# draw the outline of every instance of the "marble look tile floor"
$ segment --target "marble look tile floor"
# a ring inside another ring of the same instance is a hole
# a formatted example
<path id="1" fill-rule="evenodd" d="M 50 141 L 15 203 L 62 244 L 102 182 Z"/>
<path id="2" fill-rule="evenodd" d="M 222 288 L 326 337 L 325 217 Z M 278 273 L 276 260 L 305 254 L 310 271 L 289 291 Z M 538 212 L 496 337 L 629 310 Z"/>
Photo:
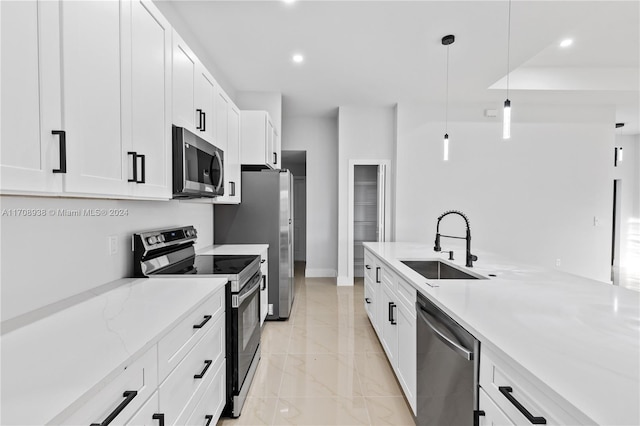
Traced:
<path id="1" fill-rule="evenodd" d="M 238 419 L 221 418 L 218 426 L 263 425 L 414 425 L 412 414 L 364 309 L 363 281 L 359 279 L 354 287 L 337 287 L 335 279 L 304 277 L 304 264 L 296 264 L 295 299 L 291 316 L 288 321 L 268 321 L 264 324 L 261 344 L 262 356 L 241 415 Z"/>

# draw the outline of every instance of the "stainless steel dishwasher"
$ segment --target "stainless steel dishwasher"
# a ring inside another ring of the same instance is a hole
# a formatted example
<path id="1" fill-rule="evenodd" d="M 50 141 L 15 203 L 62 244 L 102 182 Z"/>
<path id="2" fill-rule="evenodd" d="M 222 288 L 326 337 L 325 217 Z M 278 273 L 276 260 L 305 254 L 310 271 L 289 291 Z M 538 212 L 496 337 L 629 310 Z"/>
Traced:
<path id="1" fill-rule="evenodd" d="M 416 421 L 418 425 L 477 425 L 478 411 L 478 374 L 479 341 L 426 298 L 419 293 L 416 304 L 417 316 L 417 414 Z"/>

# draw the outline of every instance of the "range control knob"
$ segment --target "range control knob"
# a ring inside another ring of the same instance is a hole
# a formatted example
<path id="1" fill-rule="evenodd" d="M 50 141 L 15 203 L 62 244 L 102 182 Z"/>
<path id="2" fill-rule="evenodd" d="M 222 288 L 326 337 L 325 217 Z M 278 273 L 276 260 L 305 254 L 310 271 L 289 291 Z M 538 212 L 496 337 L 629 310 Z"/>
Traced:
<path id="1" fill-rule="evenodd" d="M 164 242 L 165 240 L 164 234 L 163 236 L 162 234 L 157 237 L 159 243 L 160 242 Z"/>
<path id="2" fill-rule="evenodd" d="M 151 236 L 147 238 L 147 243 L 151 245 L 155 244 L 158 241 L 156 236 Z"/>

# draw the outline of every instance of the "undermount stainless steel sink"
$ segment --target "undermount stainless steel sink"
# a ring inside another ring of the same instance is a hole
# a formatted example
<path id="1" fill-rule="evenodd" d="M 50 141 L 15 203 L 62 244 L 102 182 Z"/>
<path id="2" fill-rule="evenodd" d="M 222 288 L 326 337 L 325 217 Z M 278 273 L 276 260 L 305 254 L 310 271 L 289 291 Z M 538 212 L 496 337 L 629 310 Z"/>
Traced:
<path id="1" fill-rule="evenodd" d="M 435 260 L 403 260 L 401 262 L 421 275 L 429 279 L 485 279 L 487 278 L 477 275 L 473 275 L 459 269 L 441 261 Z"/>

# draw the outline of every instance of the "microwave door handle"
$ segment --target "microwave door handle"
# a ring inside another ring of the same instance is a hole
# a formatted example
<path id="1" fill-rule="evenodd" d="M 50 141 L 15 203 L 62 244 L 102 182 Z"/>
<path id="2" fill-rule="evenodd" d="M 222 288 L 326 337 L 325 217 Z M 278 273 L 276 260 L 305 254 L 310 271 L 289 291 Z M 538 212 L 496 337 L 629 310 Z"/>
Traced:
<path id="1" fill-rule="evenodd" d="M 218 163 L 220 172 L 219 174 L 219 178 L 218 182 L 216 186 L 216 191 L 219 192 L 223 185 L 223 178 L 224 180 L 223 171 L 223 165 L 222 160 L 218 152 L 217 151 L 214 155 L 215 158 Z"/>

